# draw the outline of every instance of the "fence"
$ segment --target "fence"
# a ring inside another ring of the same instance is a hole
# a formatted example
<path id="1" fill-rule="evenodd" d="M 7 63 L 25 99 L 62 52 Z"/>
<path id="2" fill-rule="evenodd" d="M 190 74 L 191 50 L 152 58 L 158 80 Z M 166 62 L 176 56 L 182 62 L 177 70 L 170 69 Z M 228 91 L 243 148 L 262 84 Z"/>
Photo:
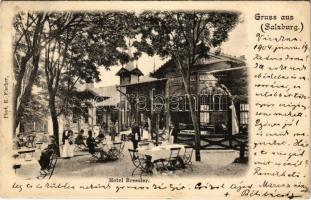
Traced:
<path id="1" fill-rule="evenodd" d="M 200 150 L 216 149 L 220 149 L 218 150 L 225 149 L 229 149 L 240 150 L 240 148 L 245 148 L 246 152 L 248 149 L 248 135 L 246 134 L 237 134 L 233 135 L 225 134 L 212 134 L 208 135 L 202 135 L 200 136 L 201 146 Z M 177 142 L 193 146 L 194 148 L 195 135 L 193 134 L 179 134 L 177 138 Z"/>

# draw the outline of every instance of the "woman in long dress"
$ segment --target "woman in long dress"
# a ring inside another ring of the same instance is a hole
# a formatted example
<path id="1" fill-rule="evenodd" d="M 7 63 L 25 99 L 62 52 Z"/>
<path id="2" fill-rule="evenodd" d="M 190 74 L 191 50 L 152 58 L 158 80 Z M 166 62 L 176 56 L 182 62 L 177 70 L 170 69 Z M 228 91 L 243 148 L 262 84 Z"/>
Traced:
<path id="1" fill-rule="evenodd" d="M 63 146 L 62 153 L 62 157 L 67 158 L 73 157 L 74 147 L 73 137 L 73 133 L 72 130 L 69 129 L 69 126 L 66 126 L 66 130 L 64 130 L 62 140 Z"/>

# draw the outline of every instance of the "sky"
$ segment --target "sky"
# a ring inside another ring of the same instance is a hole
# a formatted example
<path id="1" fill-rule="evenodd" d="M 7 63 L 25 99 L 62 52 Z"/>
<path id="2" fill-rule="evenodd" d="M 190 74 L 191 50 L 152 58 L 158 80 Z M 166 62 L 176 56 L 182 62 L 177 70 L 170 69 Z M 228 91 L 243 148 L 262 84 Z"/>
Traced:
<path id="1" fill-rule="evenodd" d="M 222 53 L 238 57 L 246 54 L 247 44 L 247 37 L 246 32 L 245 23 L 239 23 L 229 34 L 229 39 L 221 45 Z M 167 61 L 162 59 L 158 56 L 150 57 L 144 53 L 136 62 L 134 62 L 134 67 L 137 63 L 138 68 L 142 71 L 144 75 L 147 75 L 154 70 L 154 65 L 156 70 L 158 68 Z M 109 71 L 102 68 L 100 70 L 100 74 L 101 82 L 95 83 L 94 87 L 99 87 L 112 85 L 119 84 L 119 77 L 115 75 L 122 66 L 112 66 Z"/>

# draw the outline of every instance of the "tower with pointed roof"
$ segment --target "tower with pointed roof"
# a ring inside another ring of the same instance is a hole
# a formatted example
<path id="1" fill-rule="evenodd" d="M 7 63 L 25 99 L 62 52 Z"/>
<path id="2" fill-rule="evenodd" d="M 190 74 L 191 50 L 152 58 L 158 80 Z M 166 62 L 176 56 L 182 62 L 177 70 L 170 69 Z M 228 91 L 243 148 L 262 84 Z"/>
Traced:
<path id="1" fill-rule="evenodd" d="M 115 75 L 120 77 L 120 85 L 132 84 L 133 83 L 138 83 L 139 81 L 140 76 L 143 76 L 143 74 L 139 68 L 138 67 L 136 62 L 136 67 L 134 67 L 134 63 L 135 62 L 131 61 L 127 63 L 125 67 L 121 66 L 123 67 L 116 73 L 117 74 Z M 129 54 L 131 57 L 133 56 L 129 48 Z"/>
<path id="2" fill-rule="evenodd" d="M 138 67 L 136 62 L 136 67 L 134 67 L 134 63 L 132 60 L 129 62 L 116 73 L 117 74 L 115 75 L 120 77 L 120 86 L 124 86 L 125 85 L 134 83 L 138 83 L 139 81 L 140 76 L 143 76 L 143 74 L 139 68 Z M 121 87 L 120 90 L 120 105 L 119 122 L 121 122 L 118 127 L 122 129 L 121 125 L 130 125 L 129 114 L 128 109 L 129 111 L 129 104 L 126 97 L 126 87 Z M 129 46 L 129 52 L 128 52 L 131 58 L 133 57 Z"/>

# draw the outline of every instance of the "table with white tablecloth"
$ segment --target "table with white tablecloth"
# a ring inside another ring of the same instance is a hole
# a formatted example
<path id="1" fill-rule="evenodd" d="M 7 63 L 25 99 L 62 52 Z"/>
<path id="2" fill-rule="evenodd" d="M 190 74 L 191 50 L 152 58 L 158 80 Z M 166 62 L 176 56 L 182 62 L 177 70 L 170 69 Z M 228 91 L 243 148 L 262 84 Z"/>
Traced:
<path id="1" fill-rule="evenodd" d="M 130 140 L 131 134 L 132 132 L 130 128 L 129 130 L 121 131 L 120 134 L 121 140 L 128 141 L 126 140 Z"/>
<path id="2" fill-rule="evenodd" d="M 110 140 L 106 140 L 104 141 L 100 143 L 98 143 L 97 147 L 99 148 L 97 149 L 105 150 L 103 151 L 108 152 L 113 146 L 114 145 L 112 141 Z"/>
<path id="3" fill-rule="evenodd" d="M 170 156 L 171 150 L 169 149 L 174 148 L 181 148 L 180 152 L 178 153 L 181 155 L 183 155 L 185 150 L 185 145 L 179 144 L 167 144 L 165 145 L 157 146 L 149 148 L 145 148 L 143 147 L 137 148 L 139 154 L 143 155 L 147 155 L 152 157 L 152 161 L 159 159 L 168 159 Z"/>

